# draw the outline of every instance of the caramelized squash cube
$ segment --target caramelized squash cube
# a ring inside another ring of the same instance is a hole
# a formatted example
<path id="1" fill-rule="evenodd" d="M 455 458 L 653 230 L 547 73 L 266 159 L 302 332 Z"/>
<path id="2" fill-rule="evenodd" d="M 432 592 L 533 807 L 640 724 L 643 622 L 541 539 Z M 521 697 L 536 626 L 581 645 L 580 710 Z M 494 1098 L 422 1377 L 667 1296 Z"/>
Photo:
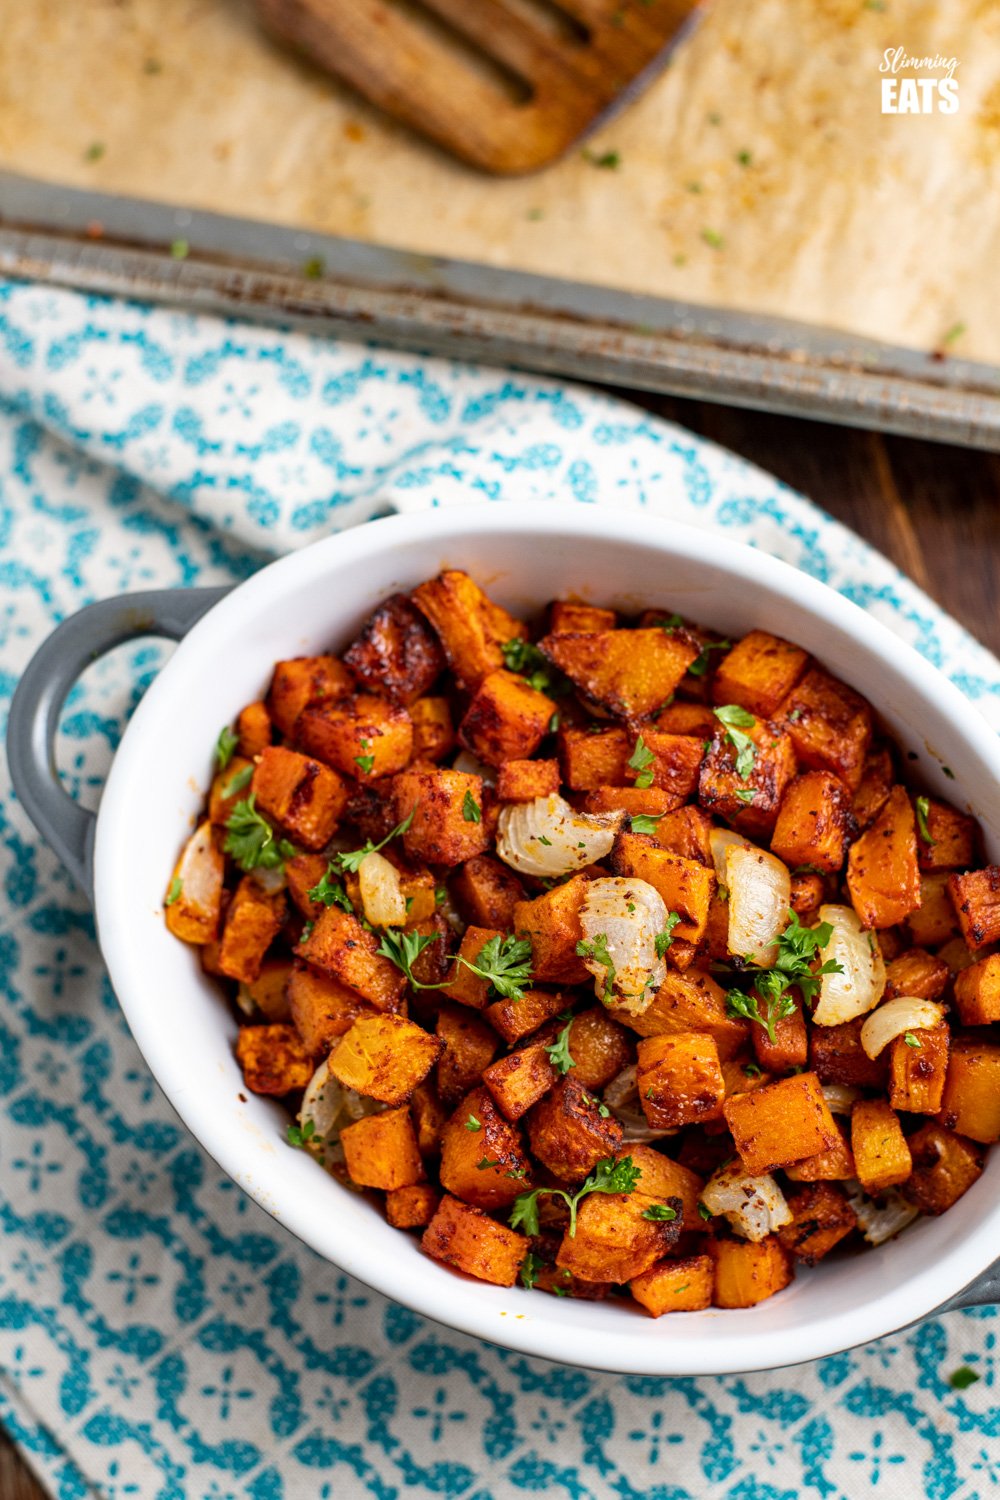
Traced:
<path id="1" fill-rule="evenodd" d="M 412 756 L 415 761 L 439 761 L 454 748 L 456 741 L 449 701 L 443 697 L 421 697 L 408 706 L 413 728 L 413 741 Z"/>
<path id="2" fill-rule="evenodd" d="M 796 758 L 807 768 L 831 771 L 841 779 L 853 793 L 858 790 L 865 770 L 866 758 L 872 734 L 872 711 L 867 701 L 842 682 L 818 668 L 811 668 L 781 705 L 780 714 L 792 739 Z"/>
<path id="3" fill-rule="evenodd" d="M 592 813 L 623 811 L 631 817 L 638 815 L 660 816 L 676 808 L 676 798 L 671 794 L 653 786 L 646 788 L 609 786 L 605 785 L 586 793 L 581 804 L 581 811 Z"/>
<path id="4" fill-rule="evenodd" d="M 243 1008 L 248 1001 L 268 1022 L 287 1022 L 291 1019 L 287 991 L 293 968 L 293 963 L 283 958 L 272 958 L 264 960 L 257 980 L 241 985 L 238 1004 Z"/>
<path id="5" fill-rule="evenodd" d="M 487 1006 L 483 1014 L 509 1045 L 514 1045 L 536 1031 L 546 1022 L 555 1018 L 567 1008 L 567 998 L 558 992 L 534 988 L 525 990 L 523 998 L 519 1001 L 500 999 Z"/>
<path id="6" fill-rule="evenodd" d="M 727 1011 L 724 991 L 711 976 L 697 969 L 688 969 L 684 974 L 668 972 L 650 1005 L 641 1014 L 633 1016 L 621 1011 L 618 1019 L 643 1036 L 697 1032 L 707 1033 L 714 1040 L 719 1058 L 730 1058 L 746 1047 L 749 1023 L 742 1018 L 730 1016 Z"/>
<path id="7" fill-rule="evenodd" d="M 288 893 L 294 906 L 309 920 L 315 920 L 325 909 L 324 902 L 311 899 L 309 892 L 317 886 L 327 872 L 329 863 L 324 855 L 309 853 L 300 853 L 285 861 L 285 873 Z"/>
<path id="8" fill-rule="evenodd" d="M 387 1105 L 402 1104 L 430 1072 L 442 1049 L 441 1041 L 416 1024 L 397 1016 L 378 1014 L 358 1018 L 334 1046 L 329 1059 L 329 1071 L 343 1086 Z"/>
<path id="9" fill-rule="evenodd" d="M 704 1183 L 703 1179 L 687 1167 L 663 1154 L 650 1145 L 627 1143 L 617 1153 L 618 1161 L 628 1157 L 641 1173 L 637 1186 L 642 1193 L 660 1202 L 675 1200 L 679 1205 L 681 1226 L 686 1233 L 709 1232 L 709 1225 L 697 1209 Z"/>
<path id="10" fill-rule="evenodd" d="M 659 1261 L 648 1270 L 631 1279 L 629 1287 L 634 1299 L 655 1319 L 666 1313 L 702 1310 L 711 1306 L 714 1281 L 714 1262 L 711 1256 L 704 1254 L 684 1258 Z"/>
<path id="11" fill-rule="evenodd" d="M 332 905 L 317 918 L 311 932 L 299 945 L 298 956 L 354 991 L 381 1012 L 397 1009 L 406 986 L 405 977 L 391 961 L 378 953 L 378 939 L 362 926 L 358 918 Z"/>
<path id="12" fill-rule="evenodd" d="M 488 674 L 479 684 L 459 727 L 459 741 L 484 763 L 497 767 L 510 760 L 531 758 L 546 736 L 556 707 L 554 700 L 532 687 L 521 677 L 509 671 L 498 670 Z"/>
<path id="13" fill-rule="evenodd" d="M 866 1193 L 875 1196 L 892 1186 L 902 1183 L 909 1177 L 912 1166 L 910 1151 L 896 1114 L 886 1099 L 860 1099 L 853 1106 L 851 1121 L 851 1142 L 857 1177 Z"/>
<path id="14" fill-rule="evenodd" d="M 447 983 L 441 992 L 458 1003 L 481 1011 L 488 1003 L 491 986 L 489 981 L 480 977 L 464 964 L 457 961 L 460 957 L 472 964 L 476 964 L 485 945 L 493 939 L 503 937 L 503 933 L 495 929 L 470 925 L 464 933 L 459 947 L 458 956 L 454 962 Z"/>
<path id="15" fill-rule="evenodd" d="M 939 947 L 958 934 L 959 920 L 950 890 L 950 883 L 953 878 L 945 872 L 929 872 L 920 874 L 920 906 L 910 914 L 906 925 L 912 945 L 928 948 Z"/>
<path id="16" fill-rule="evenodd" d="M 339 1139 L 344 1151 L 346 1169 L 352 1181 L 360 1186 L 390 1191 L 411 1186 L 422 1181 L 424 1170 L 408 1108 L 401 1107 L 363 1117 L 341 1130 Z"/>
<path id="17" fill-rule="evenodd" d="M 896 779 L 891 751 L 884 745 L 870 747 L 866 755 L 861 781 L 852 795 L 852 813 L 858 828 L 862 831 L 873 823 L 883 808 Z"/>
<path id="18" fill-rule="evenodd" d="M 751 1038 L 758 1063 L 762 1069 L 772 1073 L 785 1073 L 794 1068 L 804 1068 L 808 1060 L 808 1036 L 801 1000 L 796 1000 L 792 1011 L 787 1015 L 773 1021 L 774 1039 L 773 1043 L 765 1026 L 755 1025 L 751 1026 Z"/>
<path id="19" fill-rule="evenodd" d="M 560 787 L 559 765 L 556 760 L 536 760 L 516 759 L 507 762 L 500 767 L 497 780 L 497 797 L 502 802 L 529 802 L 538 798 L 558 794 Z"/>
<path id="20" fill-rule="evenodd" d="M 642 733 L 643 747 L 654 757 L 644 774 L 652 774 L 652 786 L 666 792 L 670 799 L 672 809 L 678 808 L 695 794 L 699 783 L 699 776 L 705 755 L 705 744 L 701 738 L 668 733 L 658 729 L 645 728 Z M 643 772 L 630 766 L 626 773 L 629 779 L 636 780 Z"/>
<path id="21" fill-rule="evenodd" d="M 697 806 L 690 805 L 666 812 L 657 822 L 652 837 L 663 848 L 686 859 L 695 860 L 707 866 L 713 866 L 710 837 L 713 825 L 710 815 Z"/>
<path id="22" fill-rule="evenodd" d="M 430 864 L 457 865 L 484 853 L 490 843 L 490 834 L 483 812 L 483 782 L 480 776 L 443 768 L 428 770 L 408 770 L 394 777 L 393 790 L 396 820 L 401 822 L 414 815 L 402 838 L 408 858 Z"/>
<path id="23" fill-rule="evenodd" d="M 438 1207 L 439 1195 L 430 1184 L 419 1182 L 411 1185 L 394 1189 L 386 1194 L 386 1214 L 388 1223 L 394 1228 L 409 1229 L 427 1226 Z"/>
<path id="24" fill-rule="evenodd" d="M 947 878 L 947 885 L 964 939 L 969 947 L 974 950 L 1000 941 L 1000 865 L 992 865 L 983 869 L 963 874 L 952 875 Z"/>
<path id="25" fill-rule="evenodd" d="M 616 874 L 643 880 L 659 892 L 669 911 L 681 917 L 673 929 L 673 937 L 697 944 L 704 935 L 716 882 L 714 870 L 699 862 L 685 858 L 661 847 L 655 838 L 648 835 L 627 832 L 619 835 L 614 847 L 611 864 Z"/>
<path id="26" fill-rule="evenodd" d="M 617 622 L 615 611 L 574 601 L 553 601 L 549 607 L 549 634 L 571 634 L 613 630 Z"/>
<path id="27" fill-rule="evenodd" d="M 962 1023 L 966 1025 L 986 1025 L 1000 1020 L 1000 954 L 992 954 L 970 964 L 957 974 L 954 985 L 955 1003 Z"/>
<path id="28" fill-rule="evenodd" d="M 941 1105 L 940 1121 L 948 1128 L 981 1143 L 991 1143 L 1000 1139 L 1000 1046 L 971 1037 L 958 1037 L 952 1046 Z"/>
<path id="29" fill-rule="evenodd" d="M 652 722 L 654 728 L 670 735 L 692 737 L 701 741 L 712 738 L 718 726 L 718 722 L 709 704 L 700 702 L 674 701 L 661 710 Z"/>
<path id="30" fill-rule="evenodd" d="M 805 1072 L 767 1085 L 752 1092 L 735 1096 L 725 1102 L 724 1115 L 743 1163 L 750 1174 L 759 1175 L 793 1164 L 835 1146 L 838 1138 L 835 1124 L 815 1073 Z"/>
<path id="31" fill-rule="evenodd" d="M 440 1182 L 446 1190 L 465 1201 L 485 1210 L 501 1209 L 510 1205 L 517 1196 L 528 1188 L 531 1163 L 524 1150 L 519 1133 L 500 1113 L 487 1089 L 481 1086 L 469 1092 L 444 1125 L 441 1137 Z"/>
<path id="32" fill-rule="evenodd" d="M 444 669 L 445 659 L 436 635 L 430 628 L 424 615 L 416 609 L 405 594 L 394 594 L 378 605 L 344 654 L 344 661 L 364 688 L 372 693 L 384 695 L 397 703 L 408 705 L 427 691 Z"/>
<path id="33" fill-rule="evenodd" d="M 967 869 L 975 863 L 979 838 L 978 824 L 975 818 L 961 812 L 948 804 L 928 797 L 924 822 L 930 839 L 924 839 L 922 832 L 918 842 L 919 868 L 930 871 Z"/>
<path id="34" fill-rule="evenodd" d="M 680 1237 L 680 1214 L 674 1221 L 645 1219 L 644 1214 L 657 1205 L 657 1200 L 636 1189 L 630 1194 L 591 1194 L 580 1201 L 575 1236 L 566 1231 L 556 1257 L 556 1265 L 585 1281 L 625 1283 L 640 1275 L 672 1251 Z"/>
<path id="35" fill-rule="evenodd" d="M 713 701 L 718 704 L 736 704 L 746 709 L 757 717 L 770 718 L 803 676 L 809 659 L 808 653 L 798 646 L 760 630 L 750 632 L 718 661 L 712 691 Z"/>
<path id="36" fill-rule="evenodd" d="M 436 1024 L 436 1034 L 444 1046 L 437 1064 L 437 1085 L 439 1096 L 445 1105 L 451 1105 L 481 1080 L 483 1071 L 493 1059 L 498 1047 L 497 1033 L 482 1018 L 465 1008 L 443 1005 L 439 1011 Z"/>
<path id="37" fill-rule="evenodd" d="M 714 1305 L 720 1308 L 741 1309 L 753 1306 L 769 1298 L 789 1285 L 794 1275 L 792 1259 L 776 1235 L 770 1235 L 757 1243 L 734 1239 L 718 1239 L 710 1242 L 710 1249 L 715 1265 Z"/>
<path id="38" fill-rule="evenodd" d="M 330 655 L 281 660 L 275 665 L 266 701 L 273 725 L 286 740 L 291 738 L 300 714 L 308 707 L 346 697 L 354 691 L 354 682 L 347 668 Z"/>
<path id="39" fill-rule="evenodd" d="M 601 1091 L 632 1059 L 632 1047 L 625 1029 L 609 1016 L 603 1006 L 598 1005 L 573 1017 L 568 1041 L 569 1051 L 574 1063 L 574 1078 L 586 1088 Z"/>
<path id="40" fill-rule="evenodd" d="M 884 997 L 913 996 L 933 1001 L 939 998 L 947 986 L 950 976 L 949 966 L 939 956 L 931 955 L 919 947 L 906 950 L 887 965 Z"/>
<path id="41" fill-rule="evenodd" d="M 889 1045 L 889 1101 L 893 1109 L 909 1113 L 936 1114 L 941 1108 L 949 1057 L 949 1030 L 946 1024 L 935 1027 L 915 1029 L 894 1039 Z"/>
<path id="42" fill-rule="evenodd" d="M 526 898 L 524 887 L 514 872 L 493 855 L 480 854 L 466 861 L 451 880 L 450 890 L 462 916 L 468 923 L 481 927 L 505 932 L 513 929 L 515 905 Z"/>
<path id="43" fill-rule="evenodd" d="M 377 1014 L 376 1010 L 355 991 L 347 988 L 340 981 L 296 960 L 289 976 L 286 990 L 291 1019 L 306 1049 L 311 1056 L 318 1058 L 328 1053 L 339 1037 L 345 1034 L 359 1017 Z"/>
<path id="44" fill-rule="evenodd" d="M 580 921 L 580 913 L 588 885 L 587 877 L 578 875 L 532 900 L 515 903 L 513 921 L 515 933 L 530 940 L 532 947 L 532 968 L 534 980 L 578 984 L 587 982 L 589 974 L 576 949 L 583 936 Z"/>
<path id="45" fill-rule="evenodd" d="M 852 903 L 864 927 L 878 929 L 890 927 L 904 921 L 920 904 L 921 888 L 917 854 L 916 824 L 912 805 L 905 789 L 896 785 L 874 824 L 852 845 L 848 859 L 847 882 Z"/>
<path id="46" fill-rule="evenodd" d="M 815 925 L 819 907 L 828 901 L 827 881 L 820 875 L 806 871 L 791 873 L 789 906 L 798 918 L 801 924 L 807 926 Z"/>
<path id="47" fill-rule="evenodd" d="M 240 756 L 252 760 L 272 744 L 272 727 L 270 715 L 264 702 L 258 701 L 246 705 L 237 716 L 236 727 L 239 743 L 237 749 Z"/>
<path id="48" fill-rule="evenodd" d="M 341 701 L 307 708 L 296 723 L 295 738 L 298 746 L 341 773 L 360 781 L 369 782 L 401 771 L 410 761 L 413 747 L 413 724 L 406 709 L 383 698 L 361 694 Z"/>
<path id="49" fill-rule="evenodd" d="M 226 910 L 219 948 L 218 965 L 221 973 L 247 984 L 257 980 L 266 953 L 279 931 L 286 914 L 286 904 L 283 892 L 267 892 L 252 875 L 246 875 L 240 882 Z"/>
<path id="50" fill-rule="evenodd" d="M 839 1118 L 835 1118 L 836 1143 L 831 1147 L 785 1168 L 789 1180 L 796 1182 L 843 1181 L 855 1178 L 856 1169 L 848 1135 Z"/>
<path id="51" fill-rule="evenodd" d="M 190 944 L 203 945 L 216 940 L 222 911 L 225 859 L 215 840 L 211 822 L 202 822 L 188 839 L 175 867 L 165 903 L 165 919 L 168 930 L 176 937 Z"/>
<path id="52" fill-rule="evenodd" d="M 412 601 L 430 622 L 439 638 L 447 661 L 463 688 L 472 692 L 487 674 L 504 666 L 503 644 L 514 639 L 527 639 L 527 627 L 493 602 L 465 572 L 448 570 L 419 586 L 412 594 Z"/>
<path id="53" fill-rule="evenodd" d="M 771 850 L 790 867 L 810 865 L 823 872 L 837 872 L 844 861 L 849 824 L 851 797 L 845 785 L 832 773 L 824 771 L 808 771 L 798 776 L 789 784 L 781 804 L 771 843 Z"/>
<path id="54" fill-rule="evenodd" d="M 582 1180 L 601 1160 L 614 1155 L 622 1144 L 623 1127 L 612 1114 L 601 1115 L 599 1105 L 573 1076 L 572 1072 L 557 1081 L 531 1111 L 527 1120 L 529 1140 L 533 1154 L 555 1177 L 565 1181 Z"/>
<path id="55" fill-rule="evenodd" d="M 982 1174 L 985 1156 L 982 1146 L 954 1133 L 939 1122 L 928 1121 L 908 1139 L 913 1162 L 912 1173 L 901 1188 L 902 1195 L 924 1214 L 935 1216 L 948 1211 Z"/>
<path id="56" fill-rule="evenodd" d="M 529 1248 L 529 1240 L 492 1219 L 480 1210 L 451 1196 L 444 1196 L 421 1239 L 421 1248 L 428 1256 L 482 1281 L 505 1287 L 513 1287 Z"/>
<path id="57" fill-rule="evenodd" d="M 314 1071 L 312 1059 L 307 1055 L 295 1030 L 290 1024 L 277 1024 L 243 1026 L 237 1036 L 235 1052 L 247 1088 L 253 1093 L 280 1097 L 306 1087 Z"/>
<path id="58" fill-rule="evenodd" d="M 260 811 L 283 830 L 296 844 L 309 851 L 321 850 L 329 841 L 336 829 L 347 802 L 347 787 L 339 775 L 319 761 L 281 746 L 270 746 L 263 751 L 256 764 L 250 785 Z"/>
<path id="59" fill-rule="evenodd" d="M 862 1017 L 833 1026 L 812 1026 L 809 1031 L 810 1064 L 822 1083 L 879 1089 L 884 1087 L 887 1069 L 887 1058 L 884 1052 L 874 1059 L 868 1057 L 861 1043 L 860 1031 L 866 1017 Z"/>
<path id="60" fill-rule="evenodd" d="M 807 1265 L 814 1265 L 839 1244 L 857 1226 L 856 1214 L 841 1190 L 827 1182 L 818 1182 L 806 1186 L 786 1200 L 792 1216 L 792 1221 L 778 1230 L 778 1238 L 786 1250 Z"/>
<path id="61" fill-rule="evenodd" d="M 570 789 L 580 791 L 595 790 L 602 787 L 624 785 L 628 774 L 627 762 L 632 753 L 632 739 L 624 728 L 619 726 L 591 729 L 568 726 L 560 727 L 558 739 L 562 779 Z"/>
<path id="62" fill-rule="evenodd" d="M 416 1086 L 411 1095 L 409 1105 L 419 1150 L 423 1157 L 435 1156 L 440 1153 L 441 1136 L 447 1117 L 447 1113 L 431 1080 L 428 1079 Z"/>
<path id="63" fill-rule="evenodd" d="M 625 719 L 641 719 L 654 713 L 676 689 L 688 668 L 700 653 L 697 641 L 684 631 L 668 634 L 660 628 L 546 635 L 539 643 L 541 651 L 574 683 L 586 699 Z"/>
<path id="64" fill-rule="evenodd" d="M 673 1128 L 691 1124 L 699 1124 L 721 1117 L 725 1095 L 725 1085 L 714 1038 L 704 1033 L 687 1032 L 642 1038 L 637 1046 L 637 1084 L 640 1102 L 649 1125 L 654 1128 Z"/>
<path id="65" fill-rule="evenodd" d="M 797 770 L 792 739 L 773 721 L 757 719 L 753 725 L 737 731 L 748 736 L 755 748 L 753 764 L 746 776 L 739 775 L 736 768 L 739 752 L 730 739 L 726 728 L 720 727 L 702 764 L 698 790 L 698 801 L 705 810 L 725 819 L 751 839 L 767 839 L 773 832 L 786 791 Z"/>
<path id="66" fill-rule="evenodd" d="M 557 1075 L 549 1059 L 545 1044 L 539 1041 L 507 1054 L 484 1069 L 482 1079 L 503 1115 L 514 1123 L 537 1103 L 555 1082 Z"/>

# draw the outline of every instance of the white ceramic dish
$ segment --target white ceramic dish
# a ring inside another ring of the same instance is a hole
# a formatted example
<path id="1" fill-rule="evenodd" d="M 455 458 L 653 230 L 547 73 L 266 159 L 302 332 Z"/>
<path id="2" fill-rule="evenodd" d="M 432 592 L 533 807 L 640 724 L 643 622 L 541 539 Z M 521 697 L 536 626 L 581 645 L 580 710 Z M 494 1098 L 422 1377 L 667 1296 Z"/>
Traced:
<path id="1" fill-rule="evenodd" d="M 943 1218 L 918 1222 L 896 1242 L 801 1271 L 789 1290 L 751 1310 L 680 1314 L 654 1322 L 618 1299 L 594 1304 L 487 1286 L 456 1275 L 420 1255 L 417 1240 L 389 1227 L 376 1209 L 327 1178 L 309 1158 L 283 1143 L 287 1117 L 276 1104 L 246 1094 L 232 1052 L 234 1027 L 215 987 L 201 972 L 196 953 L 169 936 L 163 921 L 162 899 L 168 872 L 202 802 L 215 737 L 241 705 L 263 692 L 274 659 L 344 646 L 378 600 L 450 566 L 465 568 L 513 613 L 530 614 L 551 597 L 569 594 L 631 610 L 644 605 L 665 605 L 734 635 L 759 626 L 798 641 L 872 701 L 902 745 L 920 756 L 915 768 L 930 791 L 968 804 L 985 825 L 989 857 L 1000 857 L 1000 741 L 955 688 L 891 632 L 822 584 L 750 548 L 638 512 L 550 504 L 473 506 L 391 518 L 329 538 L 264 569 L 221 600 L 190 631 L 140 704 L 117 753 L 101 803 L 94 846 L 94 899 L 100 942 L 116 993 L 147 1062 L 174 1107 L 206 1150 L 268 1212 L 335 1265 L 402 1303 L 456 1329 L 535 1355 L 594 1368 L 653 1374 L 729 1373 L 801 1362 L 886 1334 L 938 1308 L 992 1263 L 1000 1236 L 1000 1151 L 976 1186 Z"/>

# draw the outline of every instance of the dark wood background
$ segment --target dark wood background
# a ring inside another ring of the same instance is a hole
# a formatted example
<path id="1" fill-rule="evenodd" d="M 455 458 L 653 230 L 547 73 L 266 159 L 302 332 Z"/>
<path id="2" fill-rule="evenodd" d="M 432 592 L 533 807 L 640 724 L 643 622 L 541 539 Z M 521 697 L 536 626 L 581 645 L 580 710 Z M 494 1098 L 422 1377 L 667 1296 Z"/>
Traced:
<path id="1" fill-rule="evenodd" d="M 802 492 L 876 546 L 972 632 L 994 650 L 1000 652 L 1000 456 L 713 405 L 637 393 L 634 398 L 652 411 L 674 420 L 748 458 Z M 0 1500 L 44 1500 L 44 1494 L 0 1431 Z"/>

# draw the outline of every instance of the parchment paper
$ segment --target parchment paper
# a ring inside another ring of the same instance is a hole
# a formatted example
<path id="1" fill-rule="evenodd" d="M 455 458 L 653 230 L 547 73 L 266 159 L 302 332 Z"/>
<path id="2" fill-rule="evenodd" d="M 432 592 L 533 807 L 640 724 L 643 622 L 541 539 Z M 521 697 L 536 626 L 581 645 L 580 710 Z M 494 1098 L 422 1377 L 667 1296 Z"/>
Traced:
<path id="1" fill-rule="evenodd" d="M 996 0 L 718 0 L 647 93 L 588 143 L 594 156 L 616 151 L 620 165 L 603 169 L 577 153 L 540 175 L 511 181 L 483 178 L 417 140 L 263 37 L 246 0 L 0 0 L 0 161 L 10 168 L 49 180 L 173 202 L 723 307 L 778 314 L 929 350 L 936 348 L 1000 363 L 1000 3 Z M 879 66 L 886 48 L 899 46 L 911 56 L 955 56 L 960 108 L 956 114 L 882 115 Z"/>

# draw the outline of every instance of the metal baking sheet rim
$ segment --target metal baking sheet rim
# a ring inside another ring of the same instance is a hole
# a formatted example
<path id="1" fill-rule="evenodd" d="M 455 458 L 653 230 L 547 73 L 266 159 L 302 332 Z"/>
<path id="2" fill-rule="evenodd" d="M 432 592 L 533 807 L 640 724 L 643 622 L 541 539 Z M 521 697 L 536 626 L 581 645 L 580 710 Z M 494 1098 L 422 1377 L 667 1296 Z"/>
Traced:
<path id="1" fill-rule="evenodd" d="M 0 275 L 178 305 L 192 309 L 308 327 L 313 332 L 367 339 L 475 361 L 514 366 L 612 385 L 652 390 L 993 450 L 1000 450 L 1000 369 L 976 362 L 945 358 L 777 318 L 725 311 L 521 272 L 395 250 L 347 239 L 140 200 L 74 190 L 0 171 Z M 325 272 L 316 280 L 303 276 L 303 263 L 321 259 Z M 185 260 L 172 257 L 168 247 L 180 237 L 191 247 Z"/>

